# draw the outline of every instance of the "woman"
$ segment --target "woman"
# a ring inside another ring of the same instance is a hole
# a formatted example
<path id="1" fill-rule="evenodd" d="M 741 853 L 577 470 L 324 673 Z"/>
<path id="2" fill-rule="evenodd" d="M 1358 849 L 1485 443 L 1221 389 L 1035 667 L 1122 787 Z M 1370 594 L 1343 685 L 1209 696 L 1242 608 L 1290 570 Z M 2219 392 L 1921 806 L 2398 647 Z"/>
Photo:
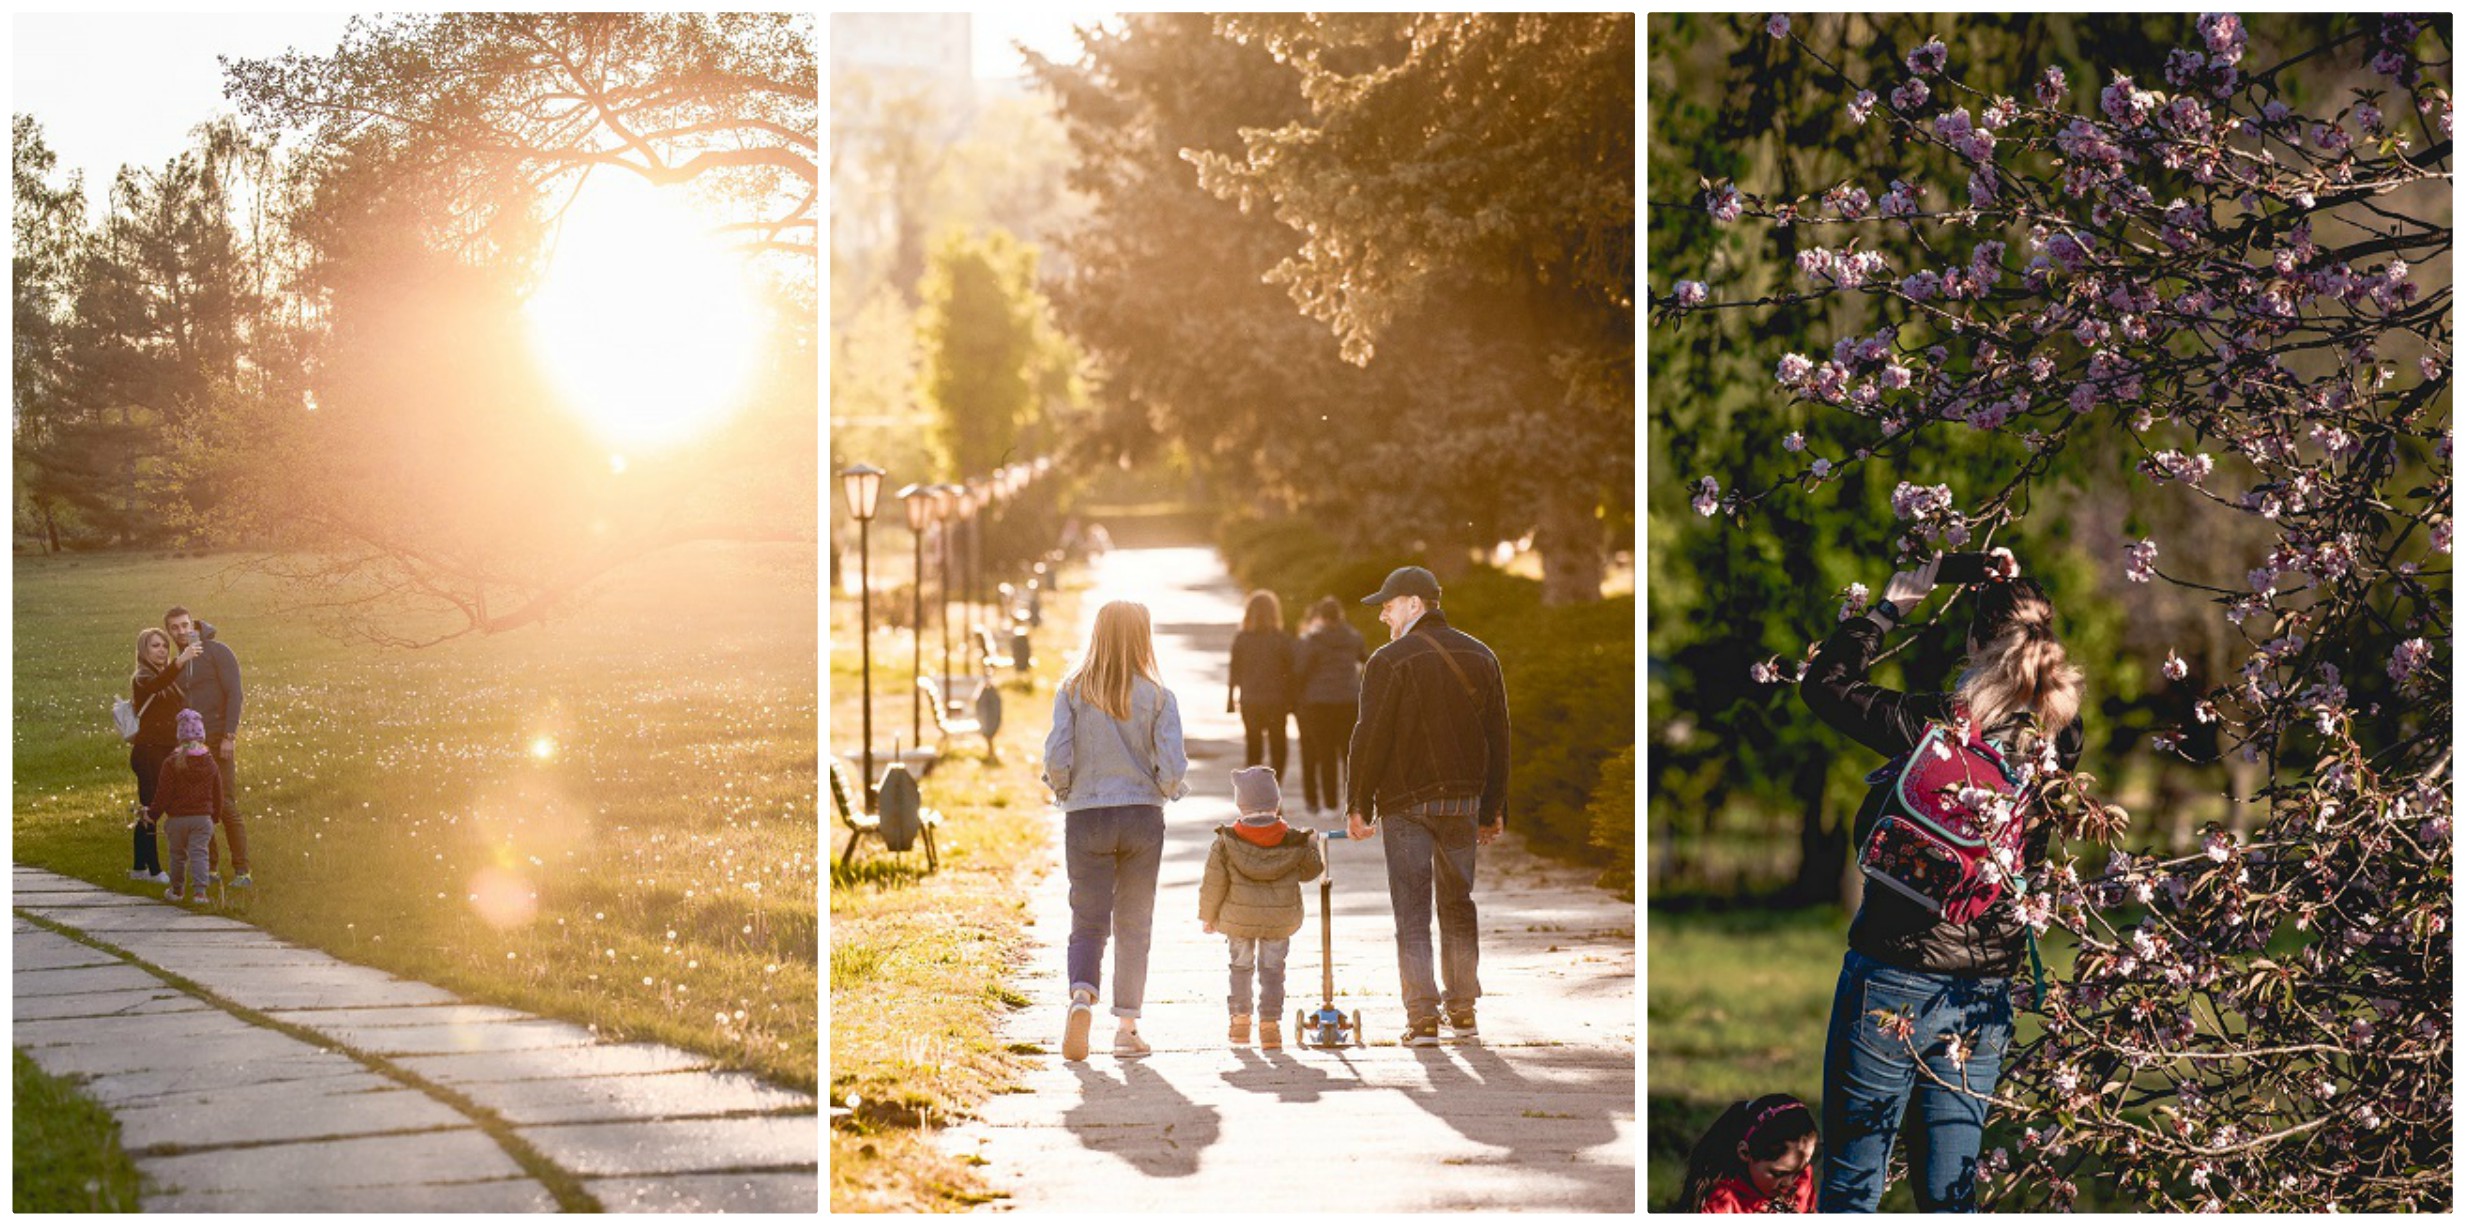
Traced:
<path id="1" fill-rule="evenodd" d="M 1851 927 L 1825 1048 L 1823 1212 L 1875 1211 L 1894 1135 L 1913 1096 L 1922 1122 L 1909 1162 L 1924 1211 L 1971 1211 L 1986 1108 L 2013 1031 L 2008 979 L 2018 968 L 2030 936 L 2007 893 L 1971 923 L 1954 923 L 1891 888 L 1868 888 Z M 1949 693 L 1898 693 L 1863 679 L 1886 631 L 1927 596 L 1940 560 L 1893 576 L 1872 613 L 1843 622 L 1818 650 L 1800 687 L 1807 705 L 1825 721 L 1888 759 L 1910 752 L 1932 722 L 1949 721 L 1957 708 L 2013 764 L 2042 762 L 2049 742 L 2064 770 L 2075 766 L 2082 746 L 2082 679 L 2054 633 L 2054 609 L 2042 588 L 2025 578 L 1974 585 L 1966 664 Z M 2024 808 L 2027 865 L 2042 863 L 2049 830 L 2041 816 Z M 1857 846 L 1863 846 L 1891 784 L 1873 789 L 1854 824 Z"/>
<path id="2" fill-rule="evenodd" d="M 1357 718 L 1361 668 L 1368 655 L 1364 637 L 1345 620 L 1341 603 L 1330 594 L 1310 605 L 1296 652 L 1295 669 L 1301 748 L 1301 769 L 1306 806 L 1314 813 L 1339 811 L 1343 805 L 1341 768 L 1348 750 L 1349 735 Z"/>
<path id="3" fill-rule="evenodd" d="M 1272 591 L 1258 590 L 1249 595 L 1242 624 L 1232 646 L 1226 712 L 1239 711 L 1243 717 L 1245 740 L 1245 766 L 1270 765 L 1280 779 L 1286 770 L 1288 721 L 1294 706 L 1294 637 L 1284 631 L 1279 598 Z M 1262 741 L 1267 752 L 1262 757 Z"/>
<path id="4" fill-rule="evenodd" d="M 1113 1050 L 1116 1057 L 1141 1057 L 1151 1050 L 1138 1034 L 1163 836 L 1163 805 L 1186 794 L 1187 761 L 1176 697 L 1160 683 L 1146 607 L 1117 600 L 1099 610 L 1089 645 L 1077 670 L 1060 685 L 1044 750 L 1046 780 L 1065 813 L 1065 854 L 1072 922 L 1066 957 L 1071 1004 L 1066 1020 L 1063 1053 L 1072 1062 L 1086 1059 L 1105 943 L 1115 939 L 1113 1014 L 1119 1020 Z"/>
<path id="5" fill-rule="evenodd" d="M 177 746 L 177 715 L 186 703 L 180 683 L 183 667 L 203 649 L 193 644 L 174 655 L 169 635 L 158 627 L 148 627 L 136 636 L 134 668 L 131 679 L 131 702 L 137 708 L 139 730 L 130 743 L 129 765 L 137 784 L 136 817 L 132 824 L 133 860 L 130 879 L 168 883 L 158 851 L 156 824 L 146 811 L 154 800 L 159 768 Z"/>

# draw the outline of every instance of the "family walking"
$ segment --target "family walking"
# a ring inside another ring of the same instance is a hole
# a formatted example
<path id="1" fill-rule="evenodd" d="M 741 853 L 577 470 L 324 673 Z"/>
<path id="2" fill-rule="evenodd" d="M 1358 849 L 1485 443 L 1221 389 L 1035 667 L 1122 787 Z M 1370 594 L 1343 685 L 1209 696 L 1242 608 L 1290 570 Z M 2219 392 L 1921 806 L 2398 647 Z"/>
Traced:
<path id="1" fill-rule="evenodd" d="M 1388 837 L 1386 860 L 1409 1047 L 1436 1044 L 1443 1025 L 1460 1039 L 1477 1039 L 1478 935 L 1473 890 L 1477 852 L 1504 828 L 1509 732 L 1503 670 L 1485 644 L 1446 623 L 1436 577 L 1420 567 L 1401 567 L 1362 604 L 1377 606 L 1391 641 L 1371 655 L 1332 595 L 1315 602 L 1299 639 L 1282 632 L 1280 605 L 1270 592 L 1253 594 L 1234 645 L 1228 708 L 1243 711 L 1249 764 L 1233 775 L 1237 820 L 1214 834 L 1199 898 L 1200 922 L 1227 941 L 1229 1039 L 1241 1043 L 1278 1048 L 1288 940 L 1302 924 L 1299 884 L 1324 870 L 1324 857 L 1311 832 L 1286 824 L 1281 786 L 1286 718 L 1301 715 L 1305 811 L 1345 814 L 1350 838 Z M 1136 1058 L 1152 1050 L 1139 1032 L 1168 802 L 1188 794 L 1179 704 L 1158 673 L 1147 609 L 1117 600 L 1100 609 L 1081 665 L 1060 686 L 1045 747 L 1046 779 L 1065 814 L 1065 857 L 1072 922 L 1066 953 L 1070 1001 L 1064 1027 L 1063 1058 L 1087 1058 L 1107 943 L 1113 947 L 1114 1056 Z"/>
<path id="2" fill-rule="evenodd" d="M 186 608 L 168 609 L 161 624 L 138 632 L 128 701 L 114 711 L 130 749 L 129 766 L 136 781 L 130 878 L 168 885 L 169 900 L 207 902 L 209 883 L 219 879 L 220 850 L 212 837 L 219 828 L 230 846 L 234 888 L 252 886 L 245 828 L 235 801 L 236 741 L 243 703 L 240 667 L 233 649 L 218 640 L 213 625 L 196 621 Z M 157 838 L 169 845 L 171 856 L 167 873 Z"/>

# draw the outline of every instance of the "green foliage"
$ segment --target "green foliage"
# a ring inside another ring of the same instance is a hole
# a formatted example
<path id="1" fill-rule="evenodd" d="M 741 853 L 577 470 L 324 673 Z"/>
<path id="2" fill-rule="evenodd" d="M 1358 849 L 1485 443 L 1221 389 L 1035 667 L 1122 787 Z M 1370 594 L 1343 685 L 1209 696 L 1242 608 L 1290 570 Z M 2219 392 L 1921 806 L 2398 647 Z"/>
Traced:
<path id="1" fill-rule="evenodd" d="M 1092 200 L 1088 223 L 1063 244 L 1074 271 L 1057 298 L 1064 323 L 1102 364 L 1101 415 L 1087 445 L 1104 459 L 1150 460 L 1170 439 L 1257 513 L 1304 513 L 1358 548 L 1399 544 L 1445 554 L 1535 533 L 1555 600 L 1597 600 L 1607 546 L 1631 527 L 1631 301 L 1620 317 L 1616 209 L 1631 206 L 1631 155 L 1603 152 L 1631 136 L 1631 20 L 1620 58 L 1616 20 L 1549 16 L 1497 18 L 1296 18 L 1278 21 L 1272 39 L 1195 13 L 1127 16 L 1122 33 L 1092 37 L 1076 64 L 1035 63 L 1040 82 L 1055 95 L 1080 161 L 1076 181 Z M 1327 190 L 1377 189 L 1347 204 L 1277 170 L 1288 150 L 1327 142 Z M 1396 68 L 1393 90 L 1362 89 L 1356 77 L 1416 35 L 1432 50 Z M 1328 313 L 1355 310 L 1363 347 L 1348 364 Z M 1320 286 L 1344 278 L 1362 297 L 1299 289 L 1303 266 Z"/>
<path id="2" fill-rule="evenodd" d="M 998 229 L 980 236 L 952 230 L 935 245 L 924 277 L 919 335 L 923 354 L 923 392 L 933 411 L 931 441 L 940 470 L 954 479 L 976 476 L 1035 452 L 1047 430 L 1038 428 L 1049 405 L 1066 402 L 1070 388 L 1068 351 L 1046 327 L 1043 299 L 1035 287 L 1036 252 Z"/>
<path id="3" fill-rule="evenodd" d="M 1602 791 L 1623 751 L 1631 780 L 1634 717 L 1634 608 L 1631 596 L 1563 606 L 1544 604 L 1538 582 L 1479 565 L 1444 581 L 1448 621 L 1493 648 L 1505 669 L 1512 726 L 1508 819 L 1542 851 L 1588 864 L 1630 865 L 1636 808 L 1630 790 L 1622 803 Z M 1351 552 L 1310 522 L 1295 520 L 1235 521 L 1226 522 L 1218 539 L 1231 570 L 1244 586 L 1274 590 L 1287 609 L 1299 609 L 1322 596 L 1334 594 L 1373 646 L 1386 634 L 1357 598 L 1376 589 L 1392 566 L 1429 561 L 1406 554 L 1375 556 Z"/>
<path id="4" fill-rule="evenodd" d="M 1606 856 L 1606 866 L 1600 884 L 1615 890 L 1629 902 L 1635 899 L 1636 826 L 1638 809 L 1636 788 L 1637 758 L 1635 747 L 1631 744 L 1602 764 L 1599 780 L 1588 805 L 1591 844 Z"/>
<path id="5" fill-rule="evenodd" d="M 78 1089 L 76 1080 L 46 1074 L 21 1049 L 13 1049 L 12 1211 L 18 1213 L 138 1212 L 142 1178 L 121 1146 L 119 1125 L 105 1110 Z"/>

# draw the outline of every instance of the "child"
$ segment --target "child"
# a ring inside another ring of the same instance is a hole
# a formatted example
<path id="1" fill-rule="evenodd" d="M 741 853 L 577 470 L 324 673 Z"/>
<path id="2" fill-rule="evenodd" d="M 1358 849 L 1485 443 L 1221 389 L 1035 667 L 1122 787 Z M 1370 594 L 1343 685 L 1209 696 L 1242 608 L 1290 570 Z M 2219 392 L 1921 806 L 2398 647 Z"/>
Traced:
<path id="1" fill-rule="evenodd" d="M 1252 973 L 1256 973 L 1260 1048 L 1280 1050 L 1285 964 L 1291 937 L 1304 922 L 1299 884 L 1323 871 L 1324 859 L 1309 832 L 1292 829 L 1282 820 L 1279 789 L 1273 769 L 1257 765 L 1232 772 L 1238 822 L 1219 828 L 1204 869 L 1199 912 L 1205 932 L 1226 935 L 1230 955 L 1229 1040 L 1234 1045 L 1249 1044 L 1252 1018 Z"/>
<path id="2" fill-rule="evenodd" d="M 161 764 L 147 815 L 165 819 L 160 825 L 170 849 L 170 885 L 165 898 L 182 902 L 185 884 L 189 902 L 208 902 L 208 857 L 214 825 L 223 815 L 227 803 L 218 769 L 209 754 L 202 714 L 185 708 L 177 714 L 176 730 L 179 746 Z"/>
<path id="3" fill-rule="evenodd" d="M 1814 1162 L 1819 1143 L 1816 1121 L 1808 1106 L 1790 1094 L 1771 1094 L 1750 1102 L 1734 1102 L 1694 1147 L 1677 1211 L 1711 1213 L 1780 1212 L 1815 1212 L 1817 1200 Z"/>

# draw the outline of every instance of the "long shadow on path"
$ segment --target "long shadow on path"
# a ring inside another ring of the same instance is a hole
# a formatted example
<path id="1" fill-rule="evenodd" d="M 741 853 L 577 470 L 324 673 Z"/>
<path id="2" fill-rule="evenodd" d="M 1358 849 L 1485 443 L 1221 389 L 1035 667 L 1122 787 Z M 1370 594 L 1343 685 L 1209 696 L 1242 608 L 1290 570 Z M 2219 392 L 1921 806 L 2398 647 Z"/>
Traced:
<path id="1" fill-rule="evenodd" d="M 1423 1070 L 1428 1088 L 1405 1091 L 1412 1101 L 1467 1140 L 1508 1151 L 1487 1161 L 1563 1180 L 1573 1186 L 1559 1191 L 1568 1207 L 1590 1207 L 1633 1196 L 1633 1155 L 1627 1152 L 1611 1162 L 1585 1153 L 1617 1141 L 1621 1133 L 1612 1112 L 1621 1107 L 1631 1112 L 1633 1099 L 1632 1066 L 1603 1061 L 1601 1053 L 1562 1048 L 1515 1048 L 1509 1057 L 1477 1044 L 1412 1050 Z M 1556 1207 L 1544 1199 L 1524 1208 Z"/>
<path id="2" fill-rule="evenodd" d="M 1120 1078 L 1109 1077 L 1088 1063 L 1067 1065 L 1080 1084 L 1080 1103 L 1064 1114 L 1065 1130 L 1088 1150 L 1118 1157 L 1149 1177 L 1184 1178 L 1197 1173 L 1205 1151 L 1221 1137 L 1220 1114 L 1216 1109 L 1195 1103 L 1143 1060 L 1119 1061 Z"/>

